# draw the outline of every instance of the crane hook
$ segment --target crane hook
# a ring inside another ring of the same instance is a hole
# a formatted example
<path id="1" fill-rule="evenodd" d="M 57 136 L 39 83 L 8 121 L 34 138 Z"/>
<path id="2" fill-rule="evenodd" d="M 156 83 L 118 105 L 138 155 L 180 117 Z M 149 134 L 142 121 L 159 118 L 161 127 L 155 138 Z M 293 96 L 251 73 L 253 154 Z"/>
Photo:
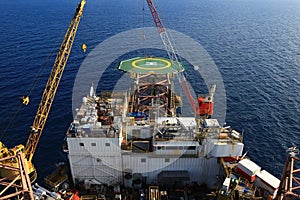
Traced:
<path id="1" fill-rule="evenodd" d="M 27 106 L 28 105 L 30 101 L 29 96 L 25 95 L 21 97 L 21 100 L 22 104 Z"/>
<path id="2" fill-rule="evenodd" d="M 82 44 L 82 49 L 85 54 L 87 48 L 86 44 Z"/>

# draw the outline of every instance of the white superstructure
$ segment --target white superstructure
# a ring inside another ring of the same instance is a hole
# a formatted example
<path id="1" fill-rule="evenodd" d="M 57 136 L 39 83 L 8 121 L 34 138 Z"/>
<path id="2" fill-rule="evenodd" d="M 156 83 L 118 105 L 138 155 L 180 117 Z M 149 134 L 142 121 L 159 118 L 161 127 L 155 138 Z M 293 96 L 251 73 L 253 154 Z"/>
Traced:
<path id="1" fill-rule="evenodd" d="M 119 93 L 108 93 L 96 96 L 91 92 L 83 101 L 67 133 L 67 139 L 68 153 L 72 177 L 75 183 L 87 181 L 108 185 L 121 183 L 125 186 L 139 188 L 142 184 L 175 185 L 179 186 L 192 183 L 205 184 L 212 189 L 221 185 L 219 177 L 225 175 L 218 159 L 224 157 L 241 156 L 243 149 L 242 136 L 236 131 L 220 126 L 216 119 L 210 119 L 206 116 L 188 117 L 181 116 L 180 109 L 182 105 L 181 99 L 169 91 L 173 83 L 168 74 L 163 75 L 147 75 L 147 79 L 138 77 L 140 81 L 135 81 L 133 86 L 129 92 Z M 160 83 L 151 82 L 147 83 L 148 80 L 161 80 Z M 159 106 L 157 102 L 163 102 Z"/>

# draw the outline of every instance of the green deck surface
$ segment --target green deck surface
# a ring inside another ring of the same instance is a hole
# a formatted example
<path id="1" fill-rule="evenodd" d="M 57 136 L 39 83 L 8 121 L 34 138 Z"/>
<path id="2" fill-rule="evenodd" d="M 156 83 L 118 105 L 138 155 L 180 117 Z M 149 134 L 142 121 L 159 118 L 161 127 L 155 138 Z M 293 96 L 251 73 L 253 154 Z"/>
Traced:
<path id="1" fill-rule="evenodd" d="M 150 72 L 159 74 L 174 73 L 179 72 L 185 70 L 181 67 L 183 66 L 176 65 L 178 66 L 173 66 L 170 60 L 165 58 L 155 57 L 137 57 L 127 60 L 121 61 L 120 66 L 119 64 L 119 69 L 122 70 L 126 72 L 141 73 L 150 73 Z"/>

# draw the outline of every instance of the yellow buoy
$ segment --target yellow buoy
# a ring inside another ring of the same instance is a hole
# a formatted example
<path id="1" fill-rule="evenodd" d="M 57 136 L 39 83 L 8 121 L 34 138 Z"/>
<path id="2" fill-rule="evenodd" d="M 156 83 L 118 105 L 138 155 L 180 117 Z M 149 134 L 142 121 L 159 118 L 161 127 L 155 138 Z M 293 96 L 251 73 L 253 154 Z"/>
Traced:
<path id="1" fill-rule="evenodd" d="M 27 105 L 28 105 L 30 100 L 29 98 L 30 97 L 26 95 L 22 97 L 21 100 L 22 104 Z"/>
<path id="2" fill-rule="evenodd" d="M 82 44 L 82 49 L 85 54 L 87 48 L 86 44 Z"/>

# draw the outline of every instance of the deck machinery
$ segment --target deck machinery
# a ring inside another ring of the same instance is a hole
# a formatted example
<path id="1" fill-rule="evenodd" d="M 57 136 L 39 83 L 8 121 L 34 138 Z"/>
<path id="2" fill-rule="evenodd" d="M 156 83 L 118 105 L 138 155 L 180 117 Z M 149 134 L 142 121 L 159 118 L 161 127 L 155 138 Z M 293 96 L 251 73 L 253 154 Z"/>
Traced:
<path id="1" fill-rule="evenodd" d="M 217 177 L 224 174 L 218 161 L 218 157 L 241 156 L 243 149 L 242 136 L 238 132 L 220 126 L 217 119 L 211 119 L 209 114 L 183 117 L 179 109 L 184 106 L 180 97 L 174 90 L 174 68 L 169 60 L 164 58 L 151 58 L 140 57 L 121 62 L 119 69 L 129 73 L 131 78 L 131 88 L 127 91 L 95 94 L 93 86 L 87 97 L 83 97 L 83 101 L 67 133 L 67 142 L 69 159 L 72 178 L 75 183 L 86 182 L 93 184 L 116 184 L 121 183 L 126 187 L 140 188 L 142 184 L 154 184 L 169 186 L 176 185 L 178 186 L 194 182 L 206 185 L 211 188 L 217 188 L 220 184 Z M 210 97 L 210 103 L 213 98 L 214 85 L 206 97 Z"/>

